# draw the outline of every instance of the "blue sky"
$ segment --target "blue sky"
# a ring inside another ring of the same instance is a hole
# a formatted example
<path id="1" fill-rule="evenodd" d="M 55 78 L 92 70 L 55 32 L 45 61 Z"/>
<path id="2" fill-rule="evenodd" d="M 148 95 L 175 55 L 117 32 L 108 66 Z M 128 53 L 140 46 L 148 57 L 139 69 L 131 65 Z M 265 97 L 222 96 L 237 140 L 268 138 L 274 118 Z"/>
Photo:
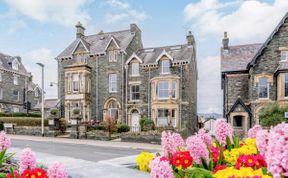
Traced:
<path id="1" fill-rule="evenodd" d="M 230 44 L 256 43 L 263 42 L 272 31 L 288 9 L 288 0 L 282 0 L 176 0 L 72 0 L 0 0 L 0 52 L 11 55 L 21 57 L 28 70 L 32 72 L 36 83 L 40 83 L 40 69 L 34 63 L 41 62 L 46 65 L 45 89 L 49 98 L 57 96 L 57 88 L 48 86 L 50 82 L 57 82 L 57 65 L 54 59 L 75 37 L 75 23 L 80 20 L 86 27 L 86 34 L 96 33 L 101 30 L 108 31 L 119 30 L 129 28 L 129 23 L 136 23 L 142 29 L 142 39 L 145 47 L 179 44 L 186 42 L 185 36 L 186 30 L 191 30 L 196 38 L 199 76 L 198 87 L 198 112 L 222 112 L 222 93 L 220 85 L 220 57 L 219 53 L 223 32 L 227 31 L 230 38 Z"/>

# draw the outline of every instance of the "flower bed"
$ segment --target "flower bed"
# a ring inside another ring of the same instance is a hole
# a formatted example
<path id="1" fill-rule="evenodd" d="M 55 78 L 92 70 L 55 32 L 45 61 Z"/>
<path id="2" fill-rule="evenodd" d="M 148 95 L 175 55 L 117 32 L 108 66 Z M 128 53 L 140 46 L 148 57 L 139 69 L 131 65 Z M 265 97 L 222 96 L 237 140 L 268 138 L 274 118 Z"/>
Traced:
<path id="1" fill-rule="evenodd" d="M 249 130 L 247 139 L 241 140 L 236 136 L 232 135 L 233 131 L 231 126 L 223 119 L 218 119 L 215 124 L 215 139 L 211 139 L 213 138 L 201 128 L 196 134 L 189 137 L 184 141 L 180 134 L 163 131 L 161 141 L 163 152 L 163 156 L 158 153 L 155 156 L 150 153 L 142 153 L 137 157 L 136 164 L 138 168 L 142 171 L 150 172 L 152 178 L 227 178 L 282 178 L 288 176 L 288 123 L 282 123 L 268 130 L 262 129 L 258 124 Z"/>
<path id="2" fill-rule="evenodd" d="M 12 158 L 14 154 L 8 154 L 6 153 L 7 149 L 11 147 L 11 142 L 4 131 L 0 131 L 0 136 L 0 178 L 55 178 L 68 178 L 68 174 L 65 168 L 62 164 L 58 162 L 54 162 L 51 166 L 46 169 L 42 167 L 37 167 L 36 162 L 36 157 L 34 152 L 29 148 L 25 148 L 21 153 L 20 157 L 20 161 L 18 162 L 12 159 Z"/>

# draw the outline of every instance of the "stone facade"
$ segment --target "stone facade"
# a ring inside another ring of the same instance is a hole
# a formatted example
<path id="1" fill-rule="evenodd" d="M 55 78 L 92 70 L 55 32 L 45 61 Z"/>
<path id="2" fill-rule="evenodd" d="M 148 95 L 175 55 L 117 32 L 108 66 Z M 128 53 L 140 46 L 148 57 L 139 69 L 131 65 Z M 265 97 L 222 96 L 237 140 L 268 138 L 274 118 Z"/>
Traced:
<path id="1" fill-rule="evenodd" d="M 178 128 L 188 128 L 189 132 L 195 131 L 197 127 L 197 78 L 196 53 L 194 37 L 190 32 L 187 36 L 187 44 L 151 48 L 143 48 L 141 37 L 141 31 L 136 24 L 131 24 L 129 29 L 120 31 L 104 33 L 102 31 L 94 35 L 85 36 L 84 32 L 85 28 L 80 23 L 76 25 L 77 32 L 76 38 L 56 59 L 58 63 L 59 96 L 63 96 L 60 100 L 65 106 L 65 118 L 70 122 L 70 114 L 74 108 L 80 109 L 83 117 L 82 121 L 97 120 L 101 121 L 108 116 L 115 118 L 120 122 L 126 123 L 134 129 L 139 130 L 139 119 L 143 117 L 148 118 L 153 120 L 157 126 L 173 125 Z M 87 68 L 87 75 L 80 77 L 85 72 L 79 68 L 79 64 L 83 67 Z M 75 105 L 76 101 L 81 104 Z"/>
<path id="2" fill-rule="evenodd" d="M 37 85 L 33 83 L 31 73 L 27 72 L 25 68 L 21 62 L 21 58 L 17 56 L 15 57 L 0 53 L 0 112 L 24 112 L 28 111 L 23 107 L 24 102 L 31 102 L 31 109 L 33 109 L 35 105 L 41 101 L 41 90 Z"/>
<path id="3" fill-rule="evenodd" d="M 238 131 L 247 134 L 247 130 L 255 124 L 260 122 L 258 116 L 259 111 L 268 103 L 278 101 L 283 104 L 288 103 L 288 82 L 288 75 L 286 76 L 288 69 L 288 55 L 286 58 L 286 53 L 288 54 L 288 14 L 286 14 L 279 24 L 269 37 L 264 44 L 257 44 L 234 46 L 229 46 L 228 44 L 229 40 L 226 33 L 223 40 L 223 46 L 221 50 L 221 57 L 222 87 L 224 95 L 223 111 L 224 117 L 236 127 Z"/>

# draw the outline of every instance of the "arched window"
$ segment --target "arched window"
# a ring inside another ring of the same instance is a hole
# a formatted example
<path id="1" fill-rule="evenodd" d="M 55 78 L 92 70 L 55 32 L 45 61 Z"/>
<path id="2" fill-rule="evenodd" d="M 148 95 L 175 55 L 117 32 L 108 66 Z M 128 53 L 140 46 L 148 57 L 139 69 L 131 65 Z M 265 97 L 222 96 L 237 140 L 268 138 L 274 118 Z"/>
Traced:
<path id="1" fill-rule="evenodd" d="M 114 119 L 118 119 L 118 105 L 116 101 L 114 100 L 113 100 L 109 102 L 108 105 L 108 112 L 109 116 L 113 118 Z"/>
<path id="2" fill-rule="evenodd" d="M 258 92 L 258 96 L 261 100 L 262 99 L 268 98 L 269 88 L 268 78 L 264 77 L 263 77 L 259 79 Z"/>
<path id="3" fill-rule="evenodd" d="M 170 61 L 168 60 L 162 60 L 161 67 L 161 73 L 164 74 L 170 74 Z"/>

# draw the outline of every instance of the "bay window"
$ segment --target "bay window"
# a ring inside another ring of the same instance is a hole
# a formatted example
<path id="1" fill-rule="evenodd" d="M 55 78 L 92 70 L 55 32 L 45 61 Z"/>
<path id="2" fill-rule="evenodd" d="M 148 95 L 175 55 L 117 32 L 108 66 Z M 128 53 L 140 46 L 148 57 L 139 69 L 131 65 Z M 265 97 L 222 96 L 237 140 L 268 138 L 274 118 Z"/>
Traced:
<path id="1" fill-rule="evenodd" d="M 72 74 L 72 88 L 73 92 L 78 92 L 79 90 L 79 74 Z"/>
<path id="2" fill-rule="evenodd" d="M 157 114 L 157 126 L 159 127 L 163 126 L 167 126 L 168 125 L 168 121 L 169 111 L 168 109 L 158 109 Z"/>
<path id="3" fill-rule="evenodd" d="M 172 82 L 172 92 L 171 90 L 172 98 L 175 99 L 176 97 L 176 82 L 174 79 Z"/>
<path id="4" fill-rule="evenodd" d="M 169 81 L 159 81 L 158 84 L 157 91 L 158 91 L 157 95 L 159 99 L 168 99 L 169 97 Z"/>

